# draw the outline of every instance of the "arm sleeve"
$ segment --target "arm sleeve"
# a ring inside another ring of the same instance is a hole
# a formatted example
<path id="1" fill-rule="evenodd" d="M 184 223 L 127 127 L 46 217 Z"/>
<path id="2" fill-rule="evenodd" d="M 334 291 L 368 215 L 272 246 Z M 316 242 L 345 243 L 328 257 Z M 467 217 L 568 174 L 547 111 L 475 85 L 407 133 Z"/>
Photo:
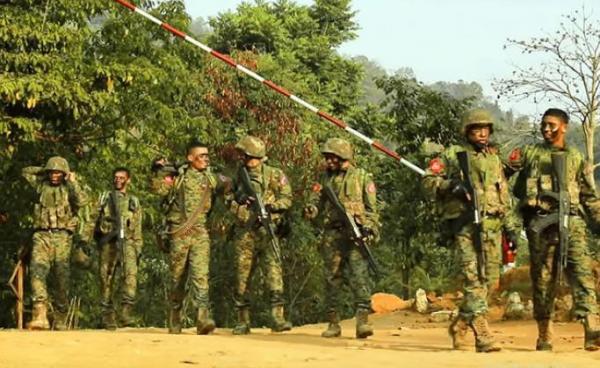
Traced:
<path id="1" fill-rule="evenodd" d="M 592 168 L 582 160 L 581 166 L 578 171 L 578 179 L 580 187 L 580 201 L 593 221 L 597 224 L 600 224 L 600 199 L 593 183 L 589 182 L 593 179 L 593 168 Z"/>
<path id="2" fill-rule="evenodd" d="M 380 225 L 379 220 L 379 216 L 376 193 L 376 187 L 371 174 L 366 174 L 363 183 L 363 199 L 365 207 L 366 216 L 367 222 L 366 226 L 376 231 L 379 229 Z"/>
<path id="3" fill-rule="evenodd" d="M 29 166 L 31 167 L 26 167 L 22 169 L 22 175 L 25 179 L 30 185 L 35 186 L 39 183 L 40 179 L 40 176 L 44 171 L 42 167 L 34 166 Z"/>
<path id="4" fill-rule="evenodd" d="M 274 209 L 280 211 L 284 211 L 290 208 L 292 204 L 292 191 L 291 186 L 287 177 L 284 173 L 280 171 L 277 178 L 277 183 L 278 187 L 275 194 L 275 200 L 271 204 Z"/>

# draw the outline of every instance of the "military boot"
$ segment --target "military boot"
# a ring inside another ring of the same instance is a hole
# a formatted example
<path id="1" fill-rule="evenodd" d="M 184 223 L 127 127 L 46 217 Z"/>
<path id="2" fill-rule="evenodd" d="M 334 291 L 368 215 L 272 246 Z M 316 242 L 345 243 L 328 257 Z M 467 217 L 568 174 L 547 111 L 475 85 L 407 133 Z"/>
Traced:
<path id="1" fill-rule="evenodd" d="M 553 325 L 551 319 L 544 319 L 542 320 L 537 320 L 538 332 L 538 338 L 536 342 L 536 351 L 552 351 L 553 347 L 552 343 L 553 333 Z"/>
<path id="2" fill-rule="evenodd" d="M 464 317 L 459 315 L 454 318 L 450 324 L 448 329 L 448 333 L 452 341 L 452 345 L 453 349 L 458 350 L 467 350 L 467 343 L 466 338 L 468 331 L 469 327 Z"/>
<path id="3" fill-rule="evenodd" d="M 50 327 L 47 317 L 47 308 L 45 302 L 37 302 L 33 304 L 32 315 L 32 319 L 28 325 L 28 329 L 33 330 L 48 330 Z"/>
<path id="4" fill-rule="evenodd" d="M 132 315 L 133 305 L 128 303 L 123 303 L 122 306 L 120 318 L 121 325 L 124 327 L 133 327 L 135 324 L 135 320 Z"/>
<path id="5" fill-rule="evenodd" d="M 339 323 L 339 317 L 336 311 L 329 311 L 328 314 L 329 324 L 326 330 L 322 332 L 321 336 L 327 338 L 337 337 L 341 336 L 341 327 Z"/>
<path id="6" fill-rule="evenodd" d="M 114 310 L 110 309 L 103 311 L 102 320 L 102 327 L 107 330 L 113 331 L 117 329 L 116 317 L 115 314 Z"/>
<path id="7" fill-rule="evenodd" d="M 284 319 L 284 305 L 273 305 L 271 311 L 273 322 L 271 329 L 272 332 L 279 332 L 290 331 L 292 328 L 292 324 Z"/>
<path id="8" fill-rule="evenodd" d="M 67 313 L 65 312 L 61 312 L 57 310 L 53 314 L 54 319 L 53 324 L 53 329 L 59 331 L 65 331 L 67 330 L 67 326 L 66 321 Z"/>
<path id="9" fill-rule="evenodd" d="M 600 349 L 600 325 L 599 316 L 596 314 L 588 314 L 583 322 L 585 332 L 584 349 L 590 351 L 594 351 Z"/>
<path id="10" fill-rule="evenodd" d="M 197 318 L 196 322 L 197 332 L 198 335 L 205 335 L 210 334 L 214 330 L 216 326 L 214 321 L 209 315 L 209 310 L 206 308 L 199 308 L 197 312 Z"/>
<path id="11" fill-rule="evenodd" d="M 356 338 L 361 339 L 366 338 L 369 336 L 373 335 L 373 330 L 372 326 L 368 322 L 368 318 L 369 310 L 364 308 L 359 308 L 356 313 Z"/>
<path id="12" fill-rule="evenodd" d="M 476 341 L 476 352 L 491 352 L 500 351 L 501 347 L 497 345 L 489 329 L 488 323 L 486 317 L 482 315 L 478 315 L 471 320 L 470 325 L 474 332 Z"/>
<path id="13" fill-rule="evenodd" d="M 235 335 L 245 335 L 250 333 L 250 326 L 249 307 L 242 307 L 237 310 L 238 316 L 238 321 L 235 327 L 233 328 L 232 333 Z"/>
<path id="14" fill-rule="evenodd" d="M 169 333 L 172 334 L 180 334 L 182 330 L 181 319 L 181 309 L 177 308 L 171 308 L 169 315 Z"/>

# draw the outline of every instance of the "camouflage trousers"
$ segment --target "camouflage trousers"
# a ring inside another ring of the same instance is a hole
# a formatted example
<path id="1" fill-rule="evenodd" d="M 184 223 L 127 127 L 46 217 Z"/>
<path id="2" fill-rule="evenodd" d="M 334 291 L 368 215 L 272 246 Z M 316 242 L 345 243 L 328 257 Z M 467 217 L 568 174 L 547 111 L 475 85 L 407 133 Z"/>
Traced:
<path id="1" fill-rule="evenodd" d="M 137 283 L 138 262 L 139 250 L 131 240 L 125 238 L 122 251 L 118 246 L 116 242 L 109 242 L 101 246 L 99 250 L 99 268 L 101 292 L 101 305 L 105 310 L 112 309 L 113 292 L 115 275 L 118 268 L 121 267 L 121 276 L 122 280 L 121 293 L 121 303 L 133 305 L 135 302 Z"/>
<path id="2" fill-rule="evenodd" d="M 275 255 L 270 242 L 270 235 L 262 227 L 252 230 L 240 230 L 236 235 L 235 241 L 236 267 L 236 279 L 235 302 L 238 307 L 249 306 L 249 290 L 248 285 L 259 263 L 263 262 L 266 270 L 267 282 L 267 286 L 270 292 L 271 302 L 272 305 L 281 305 L 284 303 L 283 298 L 283 285 L 282 266 Z"/>
<path id="3" fill-rule="evenodd" d="M 574 313 L 577 319 L 585 318 L 589 314 L 596 314 L 598 310 L 595 288 L 595 283 L 591 267 L 591 260 L 586 233 L 586 224 L 580 217 L 572 216 L 569 223 L 569 236 L 567 258 L 567 267 L 563 271 L 563 276 L 569 282 L 572 292 L 574 304 Z M 556 226 L 548 228 L 538 237 L 531 231 L 527 232 L 529 242 L 531 267 L 530 269 L 533 289 L 534 317 L 539 320 L 552 318 L 556 293 L 556 280 L 553 263 L 558 250 L 558 231 Z"/>
<path id="4" fill-rule="evenodd" d="M 194 227 L 187 234 L 180 237 L 174 236 L 170 241 L 171 245 L 170 252 L 170 272 L 171 276 L 170 285 L 170 303 L 172 309 L 181 309 L 185 295 L 186 282 L 187 282 L 191 301 L 195 308 L 209 308 L 209 275 L 210 253 L 210 240 L 206 227 Z"/>
<path id="5" fill-rule="evenodd" d="M 325 264 L 326 298 L 326 306 L 329 311 L 337 311 L 341 303 L 340 296 L 341 288 L 345 285 L 350 288 L 353 294 L 355 307 L 358 309 L 370 309 L 370 303 L 371 293 L 369 281 L 368 262 L 361 253 L 359 248 L 346 236 L 340 234 L 340 229 L 329 229 L 324 232 L 321 243 L 321 253 Z"/>
<path id="6" fill-rule="evenodd" d="M 481 280 L 478 273 L 477 251 L 473 236 L 476 227 L 471 223 L 463 227 L 455 236 L 455 243 L 459 265 L 460 265 L 463 279 L 463 291 L 464 297 L 459 309 L 461 316 L 467 320 L 471 320 L 473 317 L 486 314 L 488 310 L 488 303 L 489 291 L 496 287 L 500 278 L 501 255 L 502 219 L 493 217 L 487 217 L 482 220 L 482 234 L 481 238 L 486 261 L 485 268 L 485 280 Z"/>
<path id="7" fill-rule="evenodd" d="M 70 260 L 72 244 L 72 235 L 66 231 L 38 231 L 33 234 L 33 244 L 31 256 L 30 270 L 33 302 L 47 303 L 48 299 L 47 282 L 47 278 L 52 267 L 54 272 L 56 292 L 54 294 L 54 303 L 58 311 L 66 313 L 68 306 L 68 294 L 70 278 Z"/>

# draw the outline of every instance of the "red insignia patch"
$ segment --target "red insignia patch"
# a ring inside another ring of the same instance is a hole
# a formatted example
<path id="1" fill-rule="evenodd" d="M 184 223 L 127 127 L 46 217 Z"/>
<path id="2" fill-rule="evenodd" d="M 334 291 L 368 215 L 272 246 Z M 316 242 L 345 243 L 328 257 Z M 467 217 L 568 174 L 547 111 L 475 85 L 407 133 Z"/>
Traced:
<path id="1" fill-rule="evenodd" d="M 512 150 L 509 156 L 509 160 L 512 161 L 519 161 L 521 157 L 521 150 L 518 148 L 516 148 Z"/>
<path id="2" fill-rule="evenodd" d="M 312 191 L 316 193 L 319 193 L 320 192 L 322 188 L 321 184 L 317 183 L 314 183 L 312 187 Z"/>
<path id="3" fill-rule="evenodd" d="M 376 187 L 374 183 L 372 182 L 370 182 L 367 187 L 367 192 L 370 193 L 375 193 L 376 191 Z"/>
<path id="4" fill-rule="evenodd" d="M 435 158 L 430 161 L 429 165 L 429 169 L 433 174 L 438 175 L 444 170 L 445 166 L 443 162 L 442 162 L 440 158 Z"/>

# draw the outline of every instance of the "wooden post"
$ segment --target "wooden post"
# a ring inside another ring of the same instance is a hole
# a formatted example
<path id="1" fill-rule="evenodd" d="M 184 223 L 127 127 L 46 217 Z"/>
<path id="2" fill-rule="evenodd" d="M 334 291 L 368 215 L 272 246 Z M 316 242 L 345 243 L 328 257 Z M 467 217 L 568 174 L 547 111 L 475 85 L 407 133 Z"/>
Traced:
<path id="1" fill-rule="evenodd" d="M 17 299 L 17 328 L 22 331 L 23 328 L 23 320 L 24 298 L 24 266 L 23 262 L 19 262 L 17 274 L 17 290 L 18 294 Z"/>

